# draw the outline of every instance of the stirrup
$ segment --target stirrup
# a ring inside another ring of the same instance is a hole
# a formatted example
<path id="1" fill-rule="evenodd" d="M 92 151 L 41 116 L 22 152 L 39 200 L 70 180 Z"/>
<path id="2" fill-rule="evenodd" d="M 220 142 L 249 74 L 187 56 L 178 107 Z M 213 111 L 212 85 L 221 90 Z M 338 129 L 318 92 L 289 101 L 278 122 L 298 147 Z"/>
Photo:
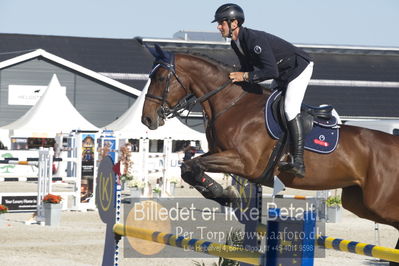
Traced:
<path id="1" fill-rule="evenodd" d="M 289 162 L 282 162 L 280 165 L 279 170 L 282 172 L 289 173 L 302 178 L 305 176 L 305 167 L 303 164 L 301 165 Z"/>

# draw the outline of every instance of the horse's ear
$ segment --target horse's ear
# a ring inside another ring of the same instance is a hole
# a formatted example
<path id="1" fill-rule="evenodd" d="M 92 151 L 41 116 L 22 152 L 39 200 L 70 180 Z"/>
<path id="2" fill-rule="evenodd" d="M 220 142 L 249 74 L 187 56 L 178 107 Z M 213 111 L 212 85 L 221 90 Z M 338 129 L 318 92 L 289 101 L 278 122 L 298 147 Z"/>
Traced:
<path id="1" fill-rule="evenodd" d="M 161 47 L 157 44 L 155 44 L 153 48 L 146 45 L 145 45 L 146 47 L 149 51 L 155 58 L 156 59 L 163 59 L 167 58 L 167 57 Z"/>
<path id="2" fill-rule="evenodd" d="M 145 46 L 151 54 L 153 56 L 156 58 L 157 58 L 157 56 L 155 48 L 149 47 L 146 43 Z"/>
<path id="3" fill-rule="evenodd" d="M 166 59 L 167 57 L 161 47 L 157 44 L 154 45 L 156 53 L 159 56 L 156 58 L 162 59 Z"/>
<path id="4" fill-rule="evenodd" d="M 161 61 L 173 64 L 173 53 L 171 53 L 167 51 L 162 50 L 162 49 L 158 44 L 154 44 L 154 46 L 153 48 L 146 45 L 145 45 L 146 47 L 149 51 L 155 58 L 156 61 Z"/>

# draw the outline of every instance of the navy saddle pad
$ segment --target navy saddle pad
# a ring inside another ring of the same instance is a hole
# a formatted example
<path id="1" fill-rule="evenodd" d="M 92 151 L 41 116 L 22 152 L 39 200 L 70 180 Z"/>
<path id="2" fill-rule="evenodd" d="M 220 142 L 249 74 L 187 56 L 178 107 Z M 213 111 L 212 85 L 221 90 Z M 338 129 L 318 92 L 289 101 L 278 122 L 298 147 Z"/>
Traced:
<path id="1" fill-rule="evenodd" d="M 305 140 L 305 149 L 319 153 L 325 154 L 330 153 L 335 150 L 338 143 L 339 137 L 339 127 L 336 126 L 336 118 L 334 117 L 334 122 L 325 121 L 325 123 L 320 123 L 318 119 L 315 119 L 312 130 L 306 135 Z M 277 99 L 281 93 L 281 91 L 275 90 L 268 99 L 265 106 L 265 114 L 266 126 L 269 132 L 273 138 L 278 139 L 281 137 L 284 131 L 280 126 L 277 119 L 275 118 L 272 110 L 272 106 L 273 102 Z"/>

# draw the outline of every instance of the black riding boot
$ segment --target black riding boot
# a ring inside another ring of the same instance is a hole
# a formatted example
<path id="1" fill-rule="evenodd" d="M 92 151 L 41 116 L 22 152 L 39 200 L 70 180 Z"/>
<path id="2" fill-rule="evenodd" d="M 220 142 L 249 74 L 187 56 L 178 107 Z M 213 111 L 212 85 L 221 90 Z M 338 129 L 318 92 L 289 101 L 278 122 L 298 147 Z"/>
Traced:
<path id="1" fill-rule="evenodd" d="M 296 175 L 294 176 L 305 177 L 304 154 L 304 131 L 301 116 L 299 113 L 294 119 L 288 122 L 288 128 L 293 147 L 293 163 L 288 163 L 280 168 L 281 171 L 287 172 Z"/>

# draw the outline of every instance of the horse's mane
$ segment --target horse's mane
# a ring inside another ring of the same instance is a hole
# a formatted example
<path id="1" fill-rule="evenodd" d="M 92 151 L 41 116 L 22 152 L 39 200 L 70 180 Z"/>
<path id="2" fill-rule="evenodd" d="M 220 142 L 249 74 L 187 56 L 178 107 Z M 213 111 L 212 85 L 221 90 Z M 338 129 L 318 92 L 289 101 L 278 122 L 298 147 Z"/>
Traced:
<path id="1" fill-rule="evenodd" d="M 203 54 L 196 52 L 187 51 L 185 52 L 179 52 L 179 54 L 189 55 L 192 56 L 197 57 L 206 61 L 221 68 L 227 72 L 238 71 L 238 70 L 234 68 L 234 66 L 229 65 L 205 54 Z M 251 84 L 247 83 L 243 83 L 241 84 L 236 84 L 240 86 L 241 86 L 243 90 L 254 93 L 259 94 L 263 94 L 264 88 L 258 84 L 254 83 Z M 265 91 L 268 93 L 270 92 Z"/>
<path id="2" fill-rule="evenodd" d="M 209 62 L 210 63 L 218 66 L 223 68 L 224 69 L 229 72 L 231 72 L 234 70 L 234 66 L 232 66 L 224 62 L 218 60 L 208 55 L 196 52 L 188 51 L 184 51 L 186 52 L 180 52 L 180 54 L 184 54 L 193 56 L 198 57 Z"/>

